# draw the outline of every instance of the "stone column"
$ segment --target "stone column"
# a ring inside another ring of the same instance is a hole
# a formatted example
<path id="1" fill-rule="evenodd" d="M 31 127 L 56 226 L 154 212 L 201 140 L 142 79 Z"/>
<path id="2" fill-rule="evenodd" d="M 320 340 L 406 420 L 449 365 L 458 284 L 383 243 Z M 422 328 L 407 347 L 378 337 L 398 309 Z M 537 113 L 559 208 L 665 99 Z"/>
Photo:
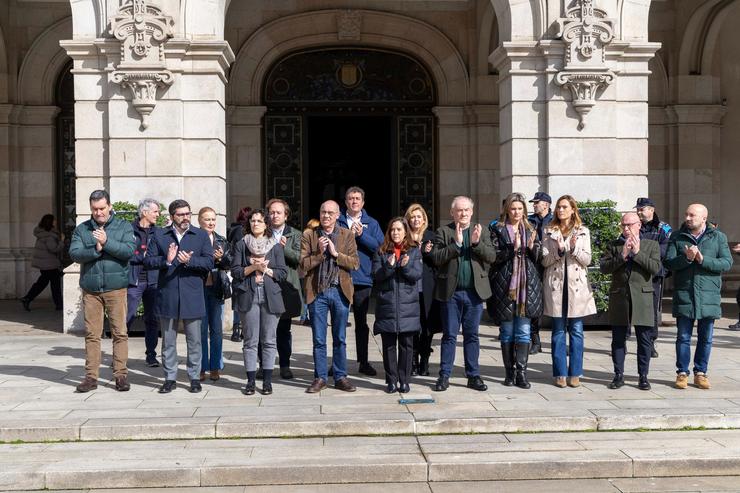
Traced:
<path id="1" fill-rule="evenodd" d="M 474 189 L 472 185 L 474 178 L 471 173 L 468 151 L 469 147 L 467 121 L 465 107 L 461 106 L 437 106 L 432 109 L 437 118 L 438 152 L 439 171 L 437 175 L 439 195 L 437 201 L 439 205 L 438 221 L 441 225 L 449 220 L 449 207 L 453 198 L 458 195 L 473 195 Z"/>
<path id="2" fill-rule="evenodd" d="M 229 203 L 227 204 L 228 218 L 232 222 L 237 211 L 245 206 L 256 207 L 264 205 L 266 198 L 262 196 L 262 161 L 262 139 L 263 117 L 267 109 L 265 106 L 228 106 L 227 111 L 227 130 L 228 140 L 227 151 L 231 168 L 227 170 Z M 296 211 L 299 216 L 301 211 Z"/>

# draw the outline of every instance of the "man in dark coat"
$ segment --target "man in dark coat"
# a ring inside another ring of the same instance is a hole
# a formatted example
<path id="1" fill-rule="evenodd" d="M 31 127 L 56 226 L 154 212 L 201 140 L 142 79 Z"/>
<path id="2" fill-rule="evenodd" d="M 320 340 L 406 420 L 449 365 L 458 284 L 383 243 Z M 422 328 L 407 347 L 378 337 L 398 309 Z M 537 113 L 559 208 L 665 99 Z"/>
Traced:
<path id="1" fill-rule="evenodd" d="M 132 223 L 136 246 L 134 254 L 129 263 L 129 281 L 127 293 L 127 325 L 129 333 L 137 312 L 139 303 L 143 302 L 145 330 L 145 346 L 146 366 L 151 367 L 158 367 L 156 352 L 159 334 L 159 326 L 155 311 L 158 274 L 158 270 L 145 270 L 144 265 L 144 259 L 146 255 L 150 238 L 153 237 L 160 211 L 159 203 L 155 199 L 147 198 L 139 201 L 138 216 Z"/>
<path id="2" fill-rule="evenodd" d="M 191 225 L 191 208 L 185 200 L 177 199 L 168 206 L 173 225 L 155 232 L 144 261 L 146 269 L 159 269 L 158 284 L 159 288 L 156 313 L 160 320 L 162 339 L 162 364 L 166 380 L 159 390 L 160 393 L 168 393 L 175 389 L 178 364 L 176 342 L 178 322 L 182 320 L 187 342 L 187 371 L 190 382 L 190 392 L 196 393 L 201 391 L 200 376 L 201 356 L 201 321 L 205 315 L 204 278 L 214 267 L 214 251 L 208 236 L 204 230 Z"/>
<path id="3" fill-rule="evenodd" d="M 612 328 L 612 338 L 611 351 L 615 374 L 608 388 L 615 389 L 624 386 L 624 362 L 626 351 L 627 332 L 630 325 L 635 325 L 638 346 L 637 351 L 639 381 L 638 388 L 642 390 L 651 390 L 648 376 L 652 345 L 651 333 L 654 320 L 652 277 L 661 270 L 660 247 L 656 241 L 643 238 L 640 233 L 641 222 L 638 215 L 632 211 L 623 215 L 621 222 L 622 234 L 608 245 L 600 262 L 600 272 L 612 275 L 609 299 L 609 317 Z"/>
<path id="4" fill-rule="evenodd" d="M 471 225 L 474 203 L 469 197 L 459 196 L 453 200 L 450 212 L 453 222 L 437 230 L 431 256 L 438 270 L 435 289 L 435 297 L 441 304 L 441 313 L 443 329 L 440 370 L 439 377 L 434 387 L 435 391 L 445 391 L 449 386 L 449 380 L 454 364 L 457 334 L 462 324 L 465 369 L 469 388 L 485 392 L 487 387 L 481 379 L 478 360 L 480 350 L 478 332 L 484 301 L 491 296 L 491 290 L 487 275 L 487 266 L 495 260 L 495 252 L 487 235 L 483 235 L 480 224 Z"/>
<path id="5" fill-rule="evenodd" d="M 543 233 L 553 218 L 551 207 L 552 199 L 550 195 L 544 192 L 536 192 L 533 199 L 529 201 L 533 206 L 534 212 L 528 216 L 528 220 L 535 230 L 537 234 L 536 240 L 541 244 L 543 239 Z M 540 326 L 540 317 L 531 318 L 530 334 L 531 340 L 530 354 L 541 353 Z M 538 269 L 541 279 L 544 271 L 544 267 L 538 263 Z"/>
<path id="6" fill-rule="evenodd" d="M 660 247 L 662 262 L 665 258 L 669 239 L 672 229 L 670 225 L 660 220 L 658 216 L 655 212 L 655 204 L 650 198 L 642 197 L 637 199 L 635 207 L 640 218 L 642 224 L 640 232 L 642 238 L 657 241 Z M 653 342 L 652 353 L 652 357 L 658 357 L 658 353 L 655 347 L 655 341 L 657 340 L 659 328 L 662 318 L 662 298 L 664 278 L 668 272 L 662 264 L 661 269 L 653 278 L 653 295 L 655 319 L 651 336 Z"/>
<path id="7" fill-rule="evenodd" d="M 721 317 L 721 274 L 730 270 L 733 262 L 726 236 L 715 227 L 707 223 L 708 208 L 701 204 L 692 204 L 687 209 L 684 223 L 679 230 L 673 232 L 670 238 L 666 255 L 665 265 L 673 272 L 674 286 L 672 311 L 677 323 L 677 334 L 676 351 L 677 371 L 676 388 L 685 389 L 688 384 L 691 339 L 695 320 L 697 322 L 697 344 L 694 356 L 694 384 L 701 389 L 710 389 L 711 385 L 706 375 L 712 344 L 713 322 Z"/>

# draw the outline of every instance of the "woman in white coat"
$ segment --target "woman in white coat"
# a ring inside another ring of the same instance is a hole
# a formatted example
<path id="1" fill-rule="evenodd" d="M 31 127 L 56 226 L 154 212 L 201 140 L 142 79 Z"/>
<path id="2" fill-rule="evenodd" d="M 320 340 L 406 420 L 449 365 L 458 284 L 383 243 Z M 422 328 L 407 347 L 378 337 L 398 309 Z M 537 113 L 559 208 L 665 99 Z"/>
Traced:
<path id="1" fill-rule="evenodd" d="M 587 278 L 587 269 L 591 261 L 591 246 L 589 230 L 582 224 L 576 200 L 571 195 L 565 195 L 556 200 L 555 215 L 544 236 L 542 247 L 542 263 L 545 268 L 543 280 L 544 315 L 552 317 L 552 355 L 554 384 L 559 387 L 566 387 L 566 375 L 568 385 L 578 388 L 583 371 L 583 317 L 597 312 L 590 284 Z M 567 330 L 569 337 L 569 351 L 566 347 L 565 334 Z"/>

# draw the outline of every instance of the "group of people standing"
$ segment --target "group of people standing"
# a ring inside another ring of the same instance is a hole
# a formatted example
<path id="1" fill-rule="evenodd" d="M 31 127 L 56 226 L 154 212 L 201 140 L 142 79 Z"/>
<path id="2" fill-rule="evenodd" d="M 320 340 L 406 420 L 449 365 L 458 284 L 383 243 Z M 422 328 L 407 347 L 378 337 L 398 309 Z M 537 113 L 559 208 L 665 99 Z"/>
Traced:
<path id="1" fill-rule="evenodd" d="M 432 232 L 424 208 L 416 203 L 388 223 L 385 233 L 365 209 L 365 192 L 354 186 L 345 193 L 345 210 L 331 199 L 320 206 L 318 225 L 301 233 L 287 224 L 291 210 L 286 202 L 272 198 L 264 209 L 250 210 L 241 237 L 233 243 L 215 233 L 216 213 L 207 206 L 198 211 L 199 228 L 192 225 L 190 205 L 182 199 L 169 204 L 171 226 L 155 228 L 160 204 L 145 198 L 133 224 L 114 218 L 107 192 L 98 189 L 90 195 L 92 218 L 76 227 L 70 248 L 70 258 L 80 263 L 86 331 L 86 377 L 76 390 L 84 393 L 97 387 L 104 310 L 109 320 L 113 342 L 115 388 L 128 391 L 126 322 L 131 322 L 141 299 L 145 307 L 147 365 L 156 367 L 157 332 L 161 332 L 164 381 L 159 391 L 166 394 L 176 388 L 177 363 L 176 338 L 178 325 L 182 322 L 187 342 L 187 369 L 191 392 L 199 392 L 207 371 L 217 381 L 223 368 L 223 300 L 230 297 L 242 329 L 246 396 L 257 392 L 258 373 L 262 379 L 261 394 L 272 394 L 272 376 L 277 355 L 282 379 L 292 378 L 290 324 L 306 303 L 312 332 L 314 377 L 306 392 L 313 393 L 326 389 L 330 375 L 337 390 L 354 391 L 356 386 L 347 378 L 346 333 L 351 305 L 353 311 L 358 372 L 372 376 L 377 373 L 369 361 L 367 315 L 371 291 L 376 295 L 374 333 L 381 336 L 386 392 L 409 392 L 411 375 L 428 375 L 433 333 L 442 332 L 439 375 L 433 389 L 446 391 L 453 371 L 458 333 L 462 332 L 465 375 L 469 389 L 487 391 L 479 366 L 479 326 L 484 306 L 499 328 L 505 385 L 530 388 L 527 372 L 529 354 L 540 351 L 539 318 L 551 318 L 553 385 L 578 387 L 583 373 L 583 318 L 597 312 L 587 271 L 592 261 L 590 233 L 581 220 L 576 200 L 567 194 L 558 199 L 552 212 L 550 196 L 540 191 L 534 197 L 535 212 L 528 216 L 526 197 L 514 192 L 504 200 L 500 217 L 485 229 L 472 221 L 475 205 L 469 197 L 455 196 L 450 211 L 452 221 Z M 691 332 L 697 319 L 699 339 L 693 369 L 697 387 L 710 388 L 706 375 L 714 319 L 719 318 L 720 277 L 732 264 L 725 235 L 707 222 L 707 208 L 698 204 L 689 205 L 682 228 L 671 234 L 670 227 L 658 220 L 652 201 L 643 198 L 622 219 L 620 236 L 609 244 L 598 268 L 613 276 L 609 297 L 614 375 L 610 388 L 624 386 L 625 345 L 631 325 L 637 333 L 639 388 L 649 390 L 648 371 L 660 318 L 660 291 L 667 269 L 675 278 L 673 311 L 678 320 L 676 387 L 687 387 Z M 327 358 L 327 331 L 332 331 L 331 363 Z"/>

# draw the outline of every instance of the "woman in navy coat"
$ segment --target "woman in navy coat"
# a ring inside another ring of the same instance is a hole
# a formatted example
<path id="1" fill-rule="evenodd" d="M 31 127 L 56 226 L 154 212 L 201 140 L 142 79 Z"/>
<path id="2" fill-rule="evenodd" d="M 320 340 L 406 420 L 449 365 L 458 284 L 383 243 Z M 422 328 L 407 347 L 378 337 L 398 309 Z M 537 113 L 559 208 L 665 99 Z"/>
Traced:
<path id="1" fill-rule="evenodd" d="M 375 314 L 374 333 L 382 336 L 382 353 L 387 385 L 386 392 L 391 393 L 398 391 L 402 393 L 410 392 L 409 382 L 412 364 L 414 335 L 420 330 L 420 310 L 418 289 L 417 284 L 422 275 L 421 254 L 417 245 L 412 239 L 408 223 L 401 217 L 396 217 L 389 222 L 383 243 L 373 256 L 372 271 L 377 297 Z"/>

